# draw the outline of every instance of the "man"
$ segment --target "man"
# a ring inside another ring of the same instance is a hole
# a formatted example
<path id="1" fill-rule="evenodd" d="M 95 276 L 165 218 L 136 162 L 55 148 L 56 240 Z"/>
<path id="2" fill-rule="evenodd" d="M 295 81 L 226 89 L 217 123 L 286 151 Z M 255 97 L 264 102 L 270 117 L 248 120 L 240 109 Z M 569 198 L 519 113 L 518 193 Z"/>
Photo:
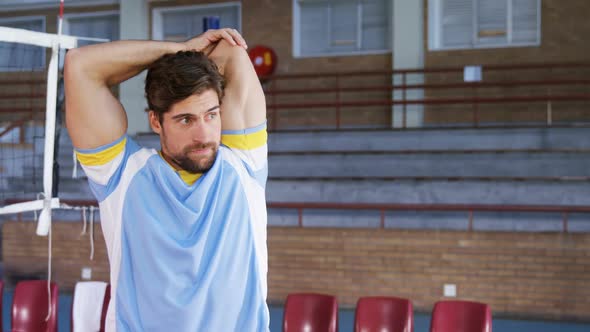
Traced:
<path id="1" fill-rule="evenodd" d="M 120 41 L 84 47 L 69 51 L 65 63 L 66 97 L 66 123 L 78 157 L 89 179 L 90 186 L 100 205 L 101 223 L 109 255 L 112 297 L 107 316 L 106 331 L 269 331 L 269 314 L 266 301 L 267 284 L 266 213 L 264 189 L 267 175 L 266 115 L 264 94 L 246 52 L 246 43 L 233 28 L 209 31 L 184 43 L 145 41 Z M 127 118 L 124 109 L 109 89 L 147 68 L 146 95 L 148 101 L 150 126 L 160 137 L 161 151 L 141 148 L 126 134 Z"/>

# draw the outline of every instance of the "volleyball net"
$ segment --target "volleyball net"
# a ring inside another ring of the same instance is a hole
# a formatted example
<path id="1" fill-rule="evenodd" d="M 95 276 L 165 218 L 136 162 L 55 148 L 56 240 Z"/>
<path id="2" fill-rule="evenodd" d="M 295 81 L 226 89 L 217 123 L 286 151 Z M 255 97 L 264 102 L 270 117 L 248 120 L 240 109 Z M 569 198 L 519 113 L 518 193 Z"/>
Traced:
<path id="1" fill-rule="evenodd" d="M 41 211 L 36 233 L 43 236 L 48 234 L 51 222 L 51 210 L 61 207 L 55 190 L 58 177 L 54 169 L 56 139 L 61 125 L 61 105 L 63 101 L 63 86 L 59 77 L 59 49 L 69 49 L 77 47 L 77 38 L 58 34 L 51 34 L 10 27 L 0 27 L 0 56 L 2 69 L 0 80 L 0 215 L 13 214 L 34 211 Z"/>

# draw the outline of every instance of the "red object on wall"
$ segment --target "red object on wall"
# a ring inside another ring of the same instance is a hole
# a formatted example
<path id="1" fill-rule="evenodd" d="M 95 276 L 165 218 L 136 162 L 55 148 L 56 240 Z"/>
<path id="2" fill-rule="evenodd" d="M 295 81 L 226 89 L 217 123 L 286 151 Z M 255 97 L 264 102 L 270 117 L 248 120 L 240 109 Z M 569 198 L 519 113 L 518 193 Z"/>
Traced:
<path id="1" fill-rule="evenodd" d="M 248 53 L 253 65 L 256 72 L 259 78 L 263 78 L 271 75 L 274 71 L 276 67 L 277 61 L 277 56 L 273 49 L 269 47 L 261 45 L 258 45 L 248 50 Z"/>

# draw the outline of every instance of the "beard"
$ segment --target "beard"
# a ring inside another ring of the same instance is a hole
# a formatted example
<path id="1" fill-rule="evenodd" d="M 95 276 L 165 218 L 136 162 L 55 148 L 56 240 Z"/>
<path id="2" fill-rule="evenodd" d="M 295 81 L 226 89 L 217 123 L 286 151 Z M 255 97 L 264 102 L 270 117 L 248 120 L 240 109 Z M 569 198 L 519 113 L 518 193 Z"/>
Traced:
<path id="1" fill-rule="evenodd" d="M 170 154 L 169 157 L 182 169 L 190 173 L 204 173 L 211 169 L 216 159 L 218 151 L 218 144 L 212 143 L 202 143 L 190 145 L 184 148 L 182 153 L 178 154 Z M 191 158 L 190 153 L 193 150 L 198 150 L 200 149 L 209 149 L 211 152 L 205 155 L 200 155 L 196 158 Z"/>

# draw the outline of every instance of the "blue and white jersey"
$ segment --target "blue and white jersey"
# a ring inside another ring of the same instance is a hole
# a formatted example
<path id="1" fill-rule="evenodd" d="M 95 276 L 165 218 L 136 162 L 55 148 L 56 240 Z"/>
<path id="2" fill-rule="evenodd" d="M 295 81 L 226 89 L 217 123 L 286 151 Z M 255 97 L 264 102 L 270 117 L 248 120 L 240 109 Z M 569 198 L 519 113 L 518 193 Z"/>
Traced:
<path id="1" fill-rule="evenodd" d="M 265 196 L 267 173 L 267 140 L 266 123 L 257 127 L 241 131 L 224 131 L 217 157 L 211 169 L 201 176 L 174 170 L 155 149 L 140 148 L 130 137 L 125 136 L 106 146 L 91 150 L 76 150 L 77 156 L 89 178 L 90 187 L 99 202 L 102 227 L 110 261 L 111 299 L 106 324 L 106 332 L 149 331 L 269 331 L 269 311 L 266 303 L 267 291 L 267 258 L 266 235 L 267 218 Z"/>

